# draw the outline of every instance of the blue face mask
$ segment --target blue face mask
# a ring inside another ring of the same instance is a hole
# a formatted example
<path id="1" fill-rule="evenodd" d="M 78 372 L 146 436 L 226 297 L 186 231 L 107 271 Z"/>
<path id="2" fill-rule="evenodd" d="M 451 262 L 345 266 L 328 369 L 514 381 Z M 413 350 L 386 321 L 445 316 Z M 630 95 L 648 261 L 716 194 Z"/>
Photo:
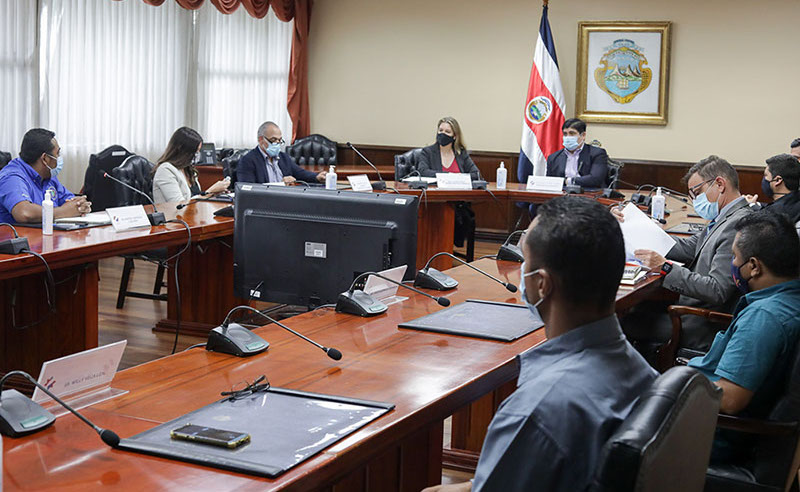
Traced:
<path id="1" fill-rule="evenodd" d="M 740 267 L 735 265 L 732 259 L 731 264 L 731 274 L 733 279 L 736 286 L 743 294 L 747 294 L 750 290 L 748 285 L 749 279 L 745 279 L 742 275 Z"/>
<path id="2" fill-rule="evenodd" d="M 578 148 L 579 144 L 578 143 L 578 136 L 563 136 L 563 145 L 567 150 L 572 151 Z"/>
<path id="3" fill-rule="evenodd" d="M 267 146 L 266 152 L 269 156 L 274 158 L 278 156 L 281 150 L 281 144 L 276 142 L 277 143 L 269 143 L 268 148 Z"/>
<path id="4" fill-rule="evenodd" d="M 707 197 L 705 192 L 695 197 L 692 204 L 696 213 L 705 220 L 713 220 L 719 215 L 719 209 L 718 202 L 710 202 Z"/>
<path id="5" fill-rule="evenodd" d="M 538 269 L 531 272 L 525 273 L 525 263 L 523 262 L 520 267 L 520 292 L 522 300 L 536 319 L 543 320 L 538 310 L 538 306 L 544 301 L 544 298 L 540 298 L 534 305 L 530 303 L 527 298 L 525 284 L 525 278 L 539 273 L 542 269 Z"/>
<path id="6" fill-rule="evenodd" d="M 55 178 L 60 173 L 63 168 L 64 163 L 63 156 L 59 155 L 57 158 L 48 154 L 47 155 L 56 159 L 56 168 L 51 168 L 45 164 L 48 168 L 50 170 L 51 178 Z"/>

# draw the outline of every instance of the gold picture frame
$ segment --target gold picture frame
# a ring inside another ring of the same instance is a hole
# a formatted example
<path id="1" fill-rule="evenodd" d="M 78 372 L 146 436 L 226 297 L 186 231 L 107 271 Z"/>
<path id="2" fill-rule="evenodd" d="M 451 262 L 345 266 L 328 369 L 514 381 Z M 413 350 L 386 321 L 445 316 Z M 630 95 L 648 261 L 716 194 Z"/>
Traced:
<path id="1" fill-rule="evenodd" d="M 590 22 L 579 22 L 576 95 L 576 116 L 588 122 L 626 124 L 667 125 L 667 118 L 671 36 L 671 22 L 594 21 Z"/>

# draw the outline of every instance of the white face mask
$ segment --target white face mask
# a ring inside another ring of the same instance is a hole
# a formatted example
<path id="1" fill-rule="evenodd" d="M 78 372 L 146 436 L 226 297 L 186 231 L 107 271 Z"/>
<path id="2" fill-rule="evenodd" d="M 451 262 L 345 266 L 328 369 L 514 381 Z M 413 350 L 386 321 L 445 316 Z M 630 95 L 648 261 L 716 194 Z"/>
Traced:
<path id="1" fill-rule="evenodd" d="M 535 304 L 530 303 L 527 296 L 525 285 L 525 278 L 540 273 L 543 269 L 538 269 L 531 272 L 525 273 L 525 263 L 523 262 L 520 267 L 520 273 L 521 277 L 520 284 L 520 292 L 522 300 L 536 319 L 542 320 L 541 314 L 538 310 L 538 306 L 544 301 L 544 297 L 540 298 Z"/>

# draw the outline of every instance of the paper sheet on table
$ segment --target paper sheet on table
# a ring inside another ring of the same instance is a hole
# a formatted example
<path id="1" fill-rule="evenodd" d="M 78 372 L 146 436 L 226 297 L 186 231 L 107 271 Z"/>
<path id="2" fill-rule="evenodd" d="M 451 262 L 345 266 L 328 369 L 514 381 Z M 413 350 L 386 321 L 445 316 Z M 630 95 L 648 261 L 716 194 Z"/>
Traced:
<path id="1" fill-rule="evenodd" d="M 663 256 L 674 246 L 675 240 L 670 236 L 650 218 L 636 206 L 630 202 L 622 211 L 625 220 L 620 224 L 625 242 L 626 256 L 632 256 L 633 252 L 638 249 L 646 249 L 654 251 Z"/>

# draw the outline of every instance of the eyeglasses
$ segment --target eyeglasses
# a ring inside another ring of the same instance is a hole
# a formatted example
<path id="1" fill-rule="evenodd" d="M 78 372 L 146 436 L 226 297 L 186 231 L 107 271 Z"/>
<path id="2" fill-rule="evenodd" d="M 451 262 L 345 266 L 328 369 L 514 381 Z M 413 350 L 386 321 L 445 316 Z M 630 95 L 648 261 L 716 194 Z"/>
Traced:
<path id="1" fill-rule="evenodd" d="M 282 138 L 276 138 L 274 137 L 270 139 L 263 137 L 267 142 L 273 144 L 277 143 L 282 145 L 285 144 L 285 140 Z"/>
<path id="2" fill-rule="evenodd" d="M 261 375 L 251 383 L 244 381 L 233 386 L 230 391 L 225 391 L 221 392 L 221 396 L 227 396 L 229 401 L 235 401 L 243 399 L 257 393 L 263 393 L 268 391 L 271 386 L 265 375 Z"/>
<path id="3" fill-rule="evenodd" d="M 698 191 L 705 185 L 715 180 L 717 178 L 715 177 L 700 183 L 699 184 L 689 188 L 688 192 L 688 196 L 693 200 L 699 195 Z"/>

